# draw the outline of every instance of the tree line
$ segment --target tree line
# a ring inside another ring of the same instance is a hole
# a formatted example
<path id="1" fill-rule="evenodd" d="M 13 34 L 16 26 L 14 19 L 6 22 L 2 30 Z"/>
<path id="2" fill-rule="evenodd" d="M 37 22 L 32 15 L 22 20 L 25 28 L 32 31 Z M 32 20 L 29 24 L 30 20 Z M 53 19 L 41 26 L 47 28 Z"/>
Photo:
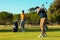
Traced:
<path id="1" fill-rule="evenodd" d="M 47 15 L 47 24 L 52 24 L 50 25 L 56 24 L 60 24 L 60 7 L 59 3 L 60 5 L 60 0 L 55 0 L 50 6 L 46 13 Z M 4 24 L 2 25 L 6 24 L 4 25 L 9 24 L 13 24 L 13 22 L 17 19 L 18 19 L 20 23 L 20 14 L 15 14 L 7 12 L 2 11 L 1 13 L 0 11 L 0 24 Z M 28 9 L 29 13 L 25 13 L 26 15 L 26 24 L 29 24 L 34 25 L 39 24 L 40 19 L 35 10 L 34 11 L 34 7 L 32 7 Z"/>

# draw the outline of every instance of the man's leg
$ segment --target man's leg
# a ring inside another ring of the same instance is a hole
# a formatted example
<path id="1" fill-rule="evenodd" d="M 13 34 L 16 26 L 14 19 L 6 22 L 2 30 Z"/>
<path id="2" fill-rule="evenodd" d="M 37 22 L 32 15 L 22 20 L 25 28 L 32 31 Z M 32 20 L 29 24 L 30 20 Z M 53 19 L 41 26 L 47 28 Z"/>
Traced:
<path id="1" fill-rule="evenodd" d="M 44 29 L 44 24 L 45 18 L 41 18 L 40 23 L 41 33 L 40 37 L 44 37 L 45 30 Z"/>
<path id="2" fill-rule="evenodd" d="M 20 25 L 23 33 L 23 20 L 21 20 Z"/>
<path id="3" fill-rule="evenodd" d="M 46 19 L 45 17 L 44 26 L 44 36 L 47 36 L 46 31 L 48 29 L 46 25 Z"/>
<path id="4" fill-rule="evenodd" d="M 44 27 L 45 31 L 49 30 L 48 29 L 47 24 L 46 26 L 46 22 L 47 20 L 45 18 Z"/>
<path id="5" fill-rule="evenodd" d="M 25 25 L 24 21 L 22 21 L 21 24 L 22 32 L 25 32 L 25 27 L 24 29 Z"/>
<path id="6" fill-rule="evenodd" d="M 45 24 L 44 27 L 45 31 L 49 30 L 48 29 L 48 28 Z"/>
<path id="7" fill-rule="evenodd" d="M 25 33 L 25 19 L 23 22 L 23 29 Z"/>

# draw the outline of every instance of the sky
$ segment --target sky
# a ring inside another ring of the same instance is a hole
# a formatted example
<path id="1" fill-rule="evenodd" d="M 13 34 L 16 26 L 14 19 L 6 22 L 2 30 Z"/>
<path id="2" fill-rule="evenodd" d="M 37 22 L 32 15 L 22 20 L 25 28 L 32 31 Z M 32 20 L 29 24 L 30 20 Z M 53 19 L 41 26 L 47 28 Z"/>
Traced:
<path id="1" fill-rule="evenodd" d="M 51 3 L 53 3 L 54 0 L 0 0 L 0 13 L 2 11 L 6 11 L 14 14 L 18 14 L 21 13 L 22 9 L 23 10 L 27 13 L 29 8 L 39 6 L 41 6 L 43 3 L 46 9 L 48 9 Z M 48 2 L 48 4 L 45 3 Z"/>

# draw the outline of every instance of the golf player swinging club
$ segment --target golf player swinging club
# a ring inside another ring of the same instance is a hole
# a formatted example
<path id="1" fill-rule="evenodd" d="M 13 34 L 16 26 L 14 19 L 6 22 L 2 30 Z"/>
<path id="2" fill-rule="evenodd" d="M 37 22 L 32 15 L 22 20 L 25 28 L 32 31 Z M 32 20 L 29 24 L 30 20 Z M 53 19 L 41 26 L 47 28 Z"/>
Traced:
<path id="1" fill-rule="evenodd" d="M 40 22 L 41 34 L 37 37 L 43 37 L 47 36 L 45 28 L 48 28 L 46 27 L 45 26 L 46 22 L 45 24 L 47 16 L 45 6 L 44 8 L 44 4 L 43 3 L 41 9 L 39 6 L 35 7 L 36 10 L 38 15 L 40 18 Z"/>

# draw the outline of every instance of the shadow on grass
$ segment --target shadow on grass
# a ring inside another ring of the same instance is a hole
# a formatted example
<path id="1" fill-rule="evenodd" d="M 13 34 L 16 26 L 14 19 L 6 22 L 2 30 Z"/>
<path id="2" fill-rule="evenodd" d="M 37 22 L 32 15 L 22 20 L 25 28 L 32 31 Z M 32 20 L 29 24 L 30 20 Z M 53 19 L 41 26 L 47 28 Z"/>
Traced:
<path id="1" fill-rule="evenodd" d="M 60 39 L 60 36 L 46 36 L 49 37 L 54 37 L 58 38 L 59 37 Z"/>
<path id="2" fill-rule="evenodd" d="M 32 28 L 26 28 L 26 32 L 40 32 L 41 31 L 40 28 L 34 28 L 36 27 Z M 60 31 L 60 28 L 50 28 L 46 31 L 49 32 Z M 13 32 L 12 29 L 0 29 L 0 32 Z M 17 31 L 21 32 L 23 30 L 20 29 Z"/>
<path id="3" fill-rule="evenodd" d="M 50 28 L 45 31 L 50 32 L 60 31 L 60 28 Z M 39 29 L 26 29 L 26 32 L 38 32 L 42 31 L 38 28 Z"/>
<path id="4" fill-rule="evenodd" d="M 1 29 L 0 32 L 12 32 L 11 28 L 10 30 L 8 29 L 7 29 Z"/>
<path id="5" fill-rule="evenodd" d="M 51 28 L 47 30 L 49 32 L 60 31 L 60 28 Z"/>

